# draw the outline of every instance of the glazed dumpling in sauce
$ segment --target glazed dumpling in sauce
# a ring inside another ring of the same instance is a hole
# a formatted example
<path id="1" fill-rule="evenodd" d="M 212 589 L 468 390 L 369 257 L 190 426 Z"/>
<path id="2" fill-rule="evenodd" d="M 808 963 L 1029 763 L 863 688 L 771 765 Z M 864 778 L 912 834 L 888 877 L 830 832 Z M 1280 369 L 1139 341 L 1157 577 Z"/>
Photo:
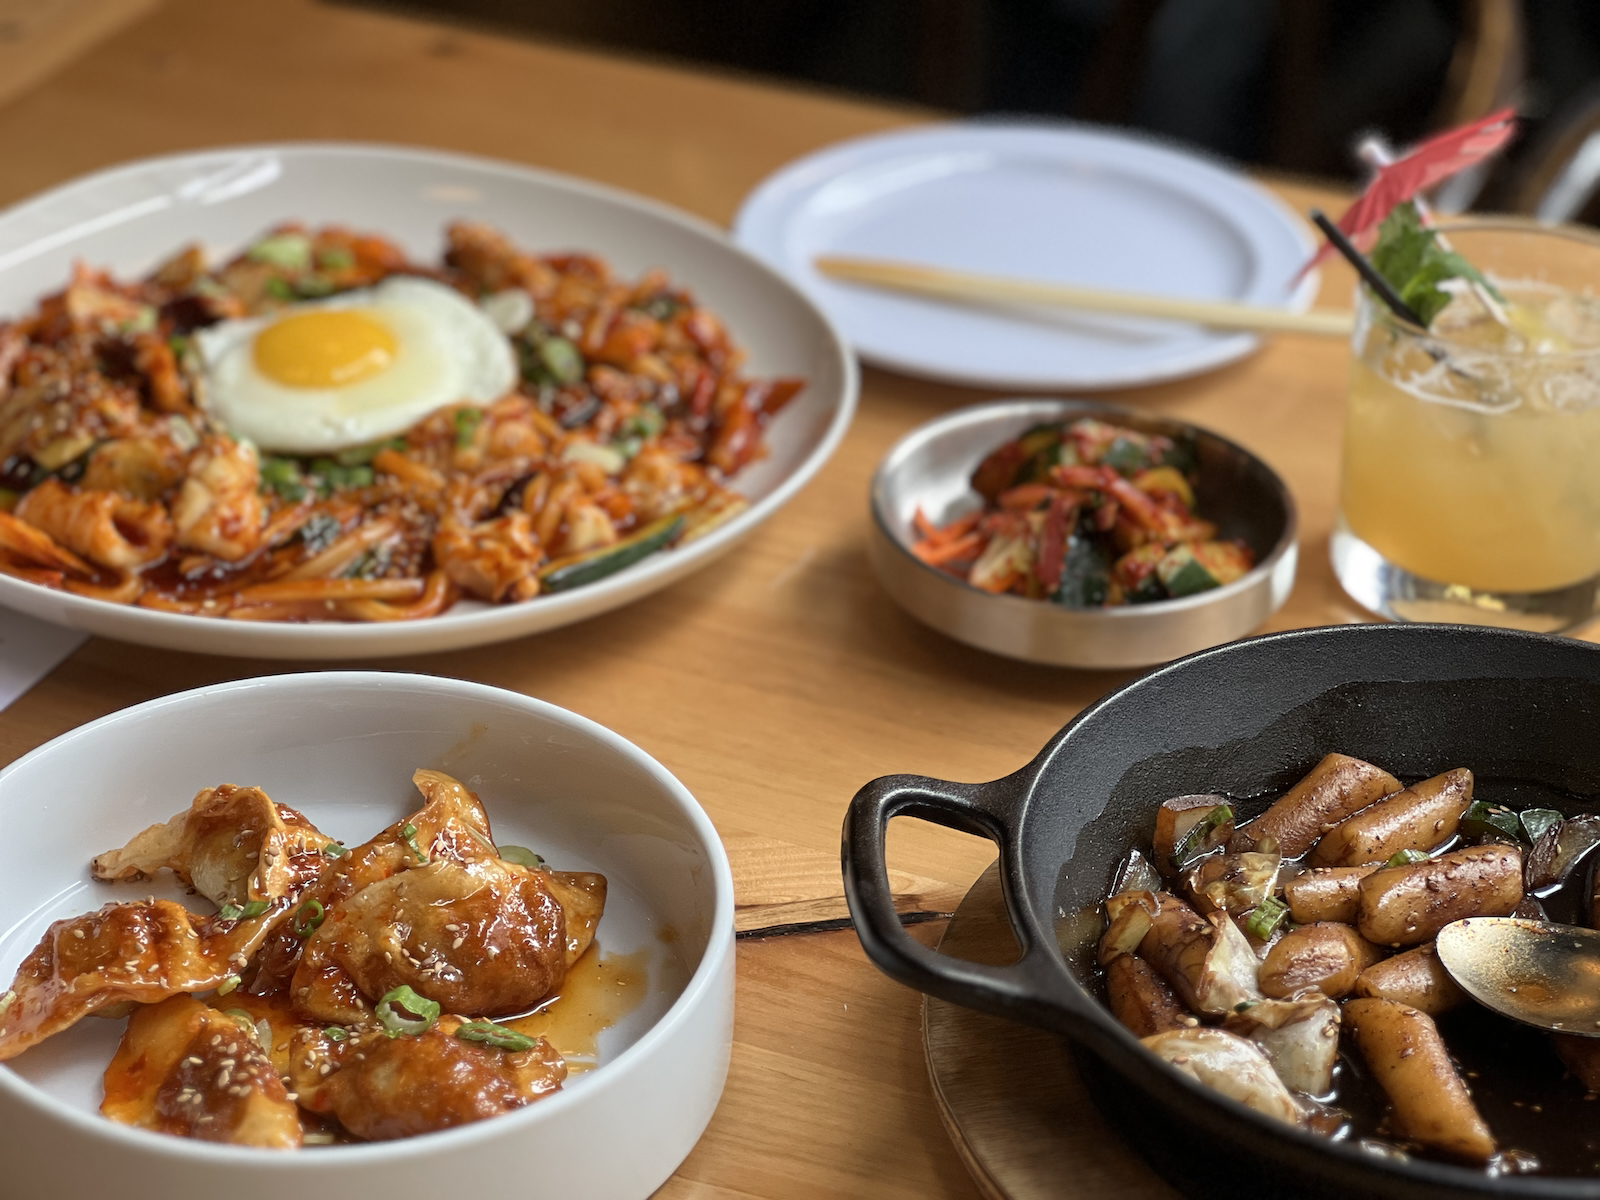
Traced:
<path id="1" fill-rule="evenodd" d="M 168 900 L 148 900 L 104 906 L 99 911 L 52 924 L 39 944 L 22 963 L 10 990 L 0 997 L 0 1061 L 4 1061 L 95 1012 L 123 1003 L 154 1004 L 180 994 L 208 991 L 220 986 L 243 969 L 274 926 L 287 915 L 286 900 L 251 918 L 230 919 L 219 916 L 199 916 Z"/>
<path id="2" fill-rule="evenodd" d="M 559 1089 L 567 1073 L 563 1060 L 544 1038 L 532 1039 L 525 1050 L 508 1050 L 455 1036 L 465 1022 L 448 1014 L 421 1035 L 391 1038 L 380 1029 L 351 1030 L 341 1040 L 329 1040 L 325 1029 L 302 1027 L 290 1049 L 290 1080 L 302 1106 L 312 1113 L 333 1115 L 354 1136 L 370 1140 L 401 1138 L 486 1119 L 519 1108 Z"/>
<path id="3" fill-rule="evenodd" d="M 276 803 L 258 788 L 225 784 L 199 792 L 188 810 L 135 836 L 125 847 L 96 856 L 91 867 L 97 880 L 131 882 L 167 869 L 213 903 L 243 906 L 253 900 L 273 900 L 290 894 L 312 879 L 328 861 L 323 851 L 334 843 L 296 810 Z"/>
<path id="4" fill-rule="evenodd" d="M 254 1033 L 237 1020 L 186 995 L 136 1010 L 104 1078 L 105 1098 L 100 1109 L 105 1116 L 127 1125 L 196 1139 L 267 1148 L 294 1149 L 303 1144 L 299 1111 Z"/>
<path id="5" fill-rule="evenodd" d="M 396 871 L 330 904 L 320 925 L 306 941 L 290 988 L 300 1016 L 341 1024 L 365 1020 L 369 1003 L 404 984 L 449 1010 L 479 1016 L 505 1015 L 528 1009 L 560 985 L 570 964 L 589 947 L 604 904 L 603 876 L 553 873 L 500 860 L 476 796 L 448 775 L 420 770 L 415 780 L 429 803 L 394 832 L 409 854 Z"/>

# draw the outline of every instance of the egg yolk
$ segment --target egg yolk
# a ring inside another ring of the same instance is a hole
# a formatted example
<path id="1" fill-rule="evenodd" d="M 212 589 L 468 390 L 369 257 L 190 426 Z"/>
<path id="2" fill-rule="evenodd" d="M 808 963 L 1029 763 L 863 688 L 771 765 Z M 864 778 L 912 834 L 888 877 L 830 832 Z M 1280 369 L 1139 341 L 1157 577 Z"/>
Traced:
<path id="1" fill-rule="evenodd" d="M 348 385 L 381 373 L 392 364 L 399 346 L 391 330 L 372 314 L 358 309 L 322 309 L 288 315 L 265 327 L 254 340 L 254 359 L 257 369 L 268 378 L 286 386 L 304 388 L 328 388 Z"/>

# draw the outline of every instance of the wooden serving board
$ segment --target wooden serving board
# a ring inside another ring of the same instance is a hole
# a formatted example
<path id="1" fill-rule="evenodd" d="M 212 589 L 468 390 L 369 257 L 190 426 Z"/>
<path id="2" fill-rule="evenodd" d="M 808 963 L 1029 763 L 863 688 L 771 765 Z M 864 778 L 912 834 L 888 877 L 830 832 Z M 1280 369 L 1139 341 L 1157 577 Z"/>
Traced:
<path id="1" fill-rule="evenodd" d="M 1146 1165 L 1104 1119 L 1087 1094 L 1068 1043 L 1053 1034 L 927 997 L 923 1007 L 923 1044 L 942 1122 L 980 1190 L 991 1200 L 1102 1200 L 1178 1200 L 1179 1194 Z M 1000 965 L 1016 960 L 1019 950 L 1005 914 L 997 863 L 986 870 L 962 900 L 940 941 L 940 952 L 970 961 Z"/>

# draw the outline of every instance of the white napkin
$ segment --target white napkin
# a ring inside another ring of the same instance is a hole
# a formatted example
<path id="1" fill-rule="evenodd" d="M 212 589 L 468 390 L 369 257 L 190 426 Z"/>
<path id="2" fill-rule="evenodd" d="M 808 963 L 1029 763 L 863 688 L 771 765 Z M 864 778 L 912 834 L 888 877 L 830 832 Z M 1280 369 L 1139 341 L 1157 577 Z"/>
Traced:
<path id="1" fill-rule="evenodd" d="M 53 624 L 7 609 L 0 609 L 0 709 L 7 707 L 30 688 L 87 639 L 87 633 Z"/>

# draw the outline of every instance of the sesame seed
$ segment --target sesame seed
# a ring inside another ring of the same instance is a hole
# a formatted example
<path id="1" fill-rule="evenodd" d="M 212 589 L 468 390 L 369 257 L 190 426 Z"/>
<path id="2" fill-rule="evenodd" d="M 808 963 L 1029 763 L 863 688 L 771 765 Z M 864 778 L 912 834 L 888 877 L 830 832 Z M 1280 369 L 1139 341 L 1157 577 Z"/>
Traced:
<path id="1" fill-rule="evenodd" d="M 228 1068 L 223 1068 L 218 1074 L 215 1086 L 220 1089 L 227 1086 L 232 1076 L 232 1072 Z"/>
<path id="2" fill-rule="evenodd" d="M 464 936 L 457 936 L 452 943 L 452 950 L 459 949 L 463 946 L 465 940 Z"/>
<path id="3" fill-rule="evenodd" d="M 491 946 L 487 948 L 487 955 L 491 960 L 497 957 L 499 952 L 497 947 Z"/>
<path id="4" fill-rule="evenodd" d="M 84 930 L 80 928 L 76 928 L 72 931 L 74 937 L 78 939 L 86 939 L 86 934 Z"/>
<path id="5" fill-rule="evenodd" d="M 183 1060 L 183 1065 L 189 1066 L 198 1065 L 202 1065 L 202 1059 L 197 1056 L 189 1056 Z"/>
<path id="6" fill-rule="evenodd" d="M 332 1072 L 332 1064 L 327 1062 L 323 1062 L 318 1069 L 318 1074 L 325 1077 Z"/>

